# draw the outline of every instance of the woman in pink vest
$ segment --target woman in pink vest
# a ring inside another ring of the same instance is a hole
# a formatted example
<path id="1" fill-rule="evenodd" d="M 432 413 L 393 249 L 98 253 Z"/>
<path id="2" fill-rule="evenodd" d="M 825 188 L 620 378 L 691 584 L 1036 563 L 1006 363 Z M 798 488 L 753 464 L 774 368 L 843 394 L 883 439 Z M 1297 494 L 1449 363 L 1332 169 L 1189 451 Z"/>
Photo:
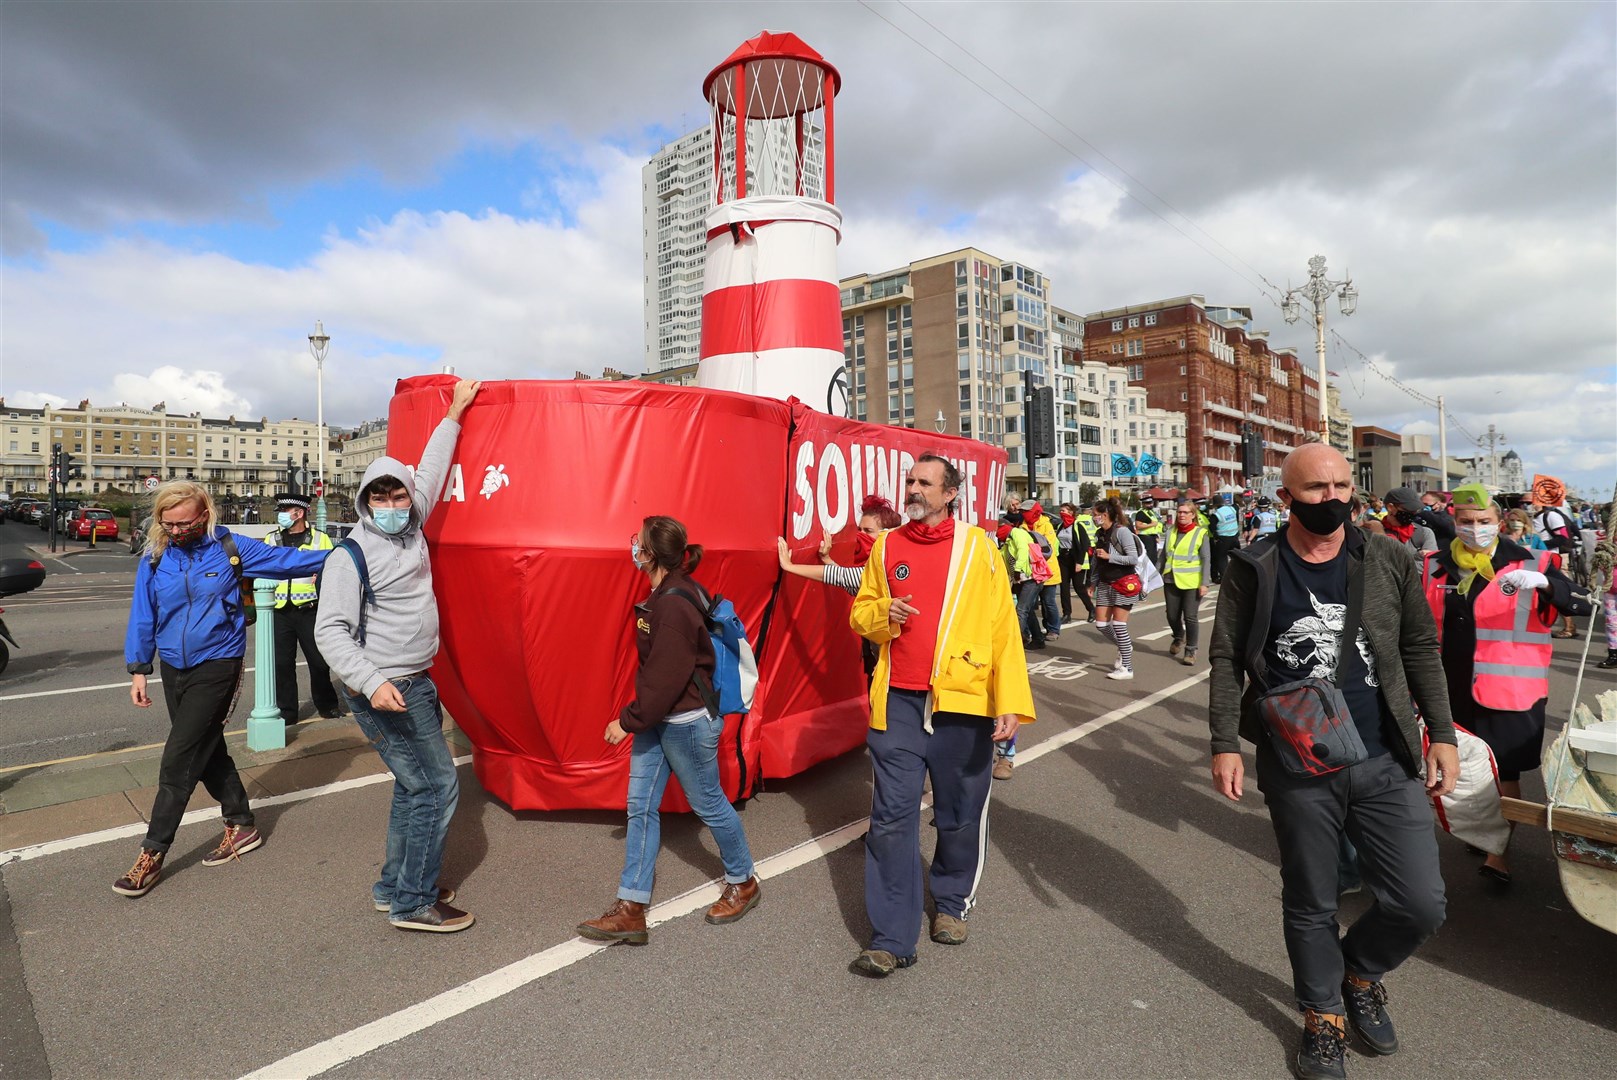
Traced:
<path id="1" fill-rule="evenodd" d="M 1424 589 L 1437 624 L 1454 721 L 1485 740 L 1495 755 L 1502 794 L 1520 798 L 1520 774 L 1539 768 L 1544 732 L 1549 667 L 1553 652 L 1552 632 L 1560 615 L 1588 615 L 1591 605 L 1559 570 L 1548 552 L 1530 550 L 1500 536 L 1501 511 L 1482 485 L 1465 485 L 1453 491 L 1457 537 L 1447 546 L 1426 554 Z M 1507 858 L 1490 854 L 1479 872 L 1503 885 L 1511 880 Z"/>

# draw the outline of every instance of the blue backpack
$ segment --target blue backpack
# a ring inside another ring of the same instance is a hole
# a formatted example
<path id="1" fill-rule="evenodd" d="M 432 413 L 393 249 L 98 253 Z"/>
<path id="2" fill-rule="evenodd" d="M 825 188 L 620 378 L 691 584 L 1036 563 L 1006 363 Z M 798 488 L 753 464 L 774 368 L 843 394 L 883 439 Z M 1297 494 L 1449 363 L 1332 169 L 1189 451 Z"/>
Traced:
<path id="1" fill-rule="evenodd" d="M 715 673 L 712 683 L 698 674 L 697 684 L 709 713 L 717 717 L 749 713 L 758 677 L 755 655 L 746 635 L 745 627 L 730 601 L 717 594 L 707 606 L 696 596 L 684 589 L 674 588 L 669 591 L 685 598 L 697 608 L 709 633 L 715 657 Z"/>
<path id="2" fill-rule="evenodd" d="M 361 595 L 361 604 L 355 640 L 362 648 L 366 643 L 366 623 L 368 609 L 377 605 L 368 572 L 368 564 L 357 539 L 349 537 L 341 540 L 334 547 L 333 551 L 346 550 L 353 559 L 359 580 Z M 323 583 L 324 579 L 323 575 L 317 579 L 317 586 Z"/>

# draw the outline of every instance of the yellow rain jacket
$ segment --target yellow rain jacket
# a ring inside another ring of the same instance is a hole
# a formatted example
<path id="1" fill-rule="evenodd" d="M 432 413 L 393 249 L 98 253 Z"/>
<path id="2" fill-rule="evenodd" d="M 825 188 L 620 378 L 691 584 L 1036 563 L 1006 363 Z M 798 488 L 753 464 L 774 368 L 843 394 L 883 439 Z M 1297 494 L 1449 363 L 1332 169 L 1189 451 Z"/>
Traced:
<path id="1" fill-rule="evenodd" d="M 1042 512 L 1039 518 L 1032 528 L 1048 539 L 1051 547 L 1051 552 L 1047 560 L 1051 571 L 1051 576 L 1045 585 L 1059 585 L 1062 580 L 1058 557 L 1061 549 L 1054 525 L 1049 515 Z"/>
<path id="2" fill-rule="evenodd" d="M 982 529 L 956 521 L 946 587 L 926 712 L 928 731 L 932 712 L 940 711 L 992 718 L 1016 713 L 1024 724 L 1036 718 L 1018 619 L 1001 553 Z M 887 618 L 893 599 L 888 589 L 885 548 L 890 533 L 884 533 L 876 540 L 851 610 L 850 625 L 855 632 L 882 648 L 871 682 L 871 728 L 885 731 L 891 642 L 898 634 Z"/>

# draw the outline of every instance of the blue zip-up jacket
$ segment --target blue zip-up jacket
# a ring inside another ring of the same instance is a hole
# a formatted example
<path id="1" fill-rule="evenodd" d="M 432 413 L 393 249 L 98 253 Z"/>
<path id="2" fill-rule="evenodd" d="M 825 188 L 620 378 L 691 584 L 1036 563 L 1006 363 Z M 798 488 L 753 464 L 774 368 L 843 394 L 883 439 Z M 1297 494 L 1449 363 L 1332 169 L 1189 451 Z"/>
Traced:
<path id="1" fill-rule="evenodd" d="M 226 531 L 220 528 L 214 537 L 205 537 L 189 548 L 168 544 L 154 574 L 150 557 L 143 557 L 138 566 L 125 644 L 126 669 L 132 674 L 152 674 L 155 655 L 175 668 L 187 669 L 209 660 L 242 658 L 246 650 L 246 627 L 236 574 L 217 535 Z M 233 534 L 245 576 L 288 579 L 316 575 L 329 552 L 303 548 L 273 547 L 249 537 Z"/>

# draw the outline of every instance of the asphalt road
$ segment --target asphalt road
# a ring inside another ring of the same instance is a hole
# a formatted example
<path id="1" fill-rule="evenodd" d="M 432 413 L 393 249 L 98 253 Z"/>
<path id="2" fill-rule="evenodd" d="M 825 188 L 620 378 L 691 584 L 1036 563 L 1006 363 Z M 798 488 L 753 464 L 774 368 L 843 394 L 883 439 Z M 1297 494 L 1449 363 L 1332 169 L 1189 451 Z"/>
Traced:
<path id="1" fill-rule="evenodd" d="M 142 901 L 121 899 L 107 887 L 134 857 L 136 840 L 103 843 L 0 866 L 0 1008 L 21 1019 L 0 1040 L 0 1076 L 164 1077 L 319 1074 L 390 1077 L 699 1075 L 1282 1076 L 1298 1030 L 1279 923 L 1277 853 L 1259 793 L 1233 806 L 1211 792 L 1206 769 L 1205 678 L 1167 659 L 1160 607 L 1136 613 L 1138 679 L 1122 684 L 1101 678 L 1110 656 L 1095 631 L 1076 627 L 1034 665 L 1040 722 L 1024 730 L 1022 765 L 994 790 L 989 861 L 967 944 L 953 949 L 923 941 L 919 966 L 874 983 L 846 970 L 864 940 L 861 822 L 868 810 L 868 763 L 857 752 L 770 786 L 742 809 L 753 851 L 767 872 L 762 906 L 737 925 L 713 928 L 689 912 L 654 928 L 650 946 L 587 950 L 571 929 L 609 904 L 622 856 L 621 813 L 515 814 L 484 796 L 467 767 L 444 870 L 479 923 L 467 933 L 443 937 L 397 933 L 369 908 L 368 889 L 380 860 L 388 801 L 386 783 L 260 810 L 268 843 L 239 863 L 205 870 L 198 861 L 217 836 L 216 821 L 183 828 L 162 884 Z M 1405 1049 L 1392 1059 L 1353 1058 L 1355 1077 L 1591 1077 L 1617 1059 L 1617 941 L 1569 911 L 1544 834 L 1521 830 L 1513 850 L 1517 883 L 1505 894 L 1488 887 L 1459 843 L 1441 844 L 1450 915 L 1441 932 L 1388 982 Z M 712 839 L 689 816 L 666 821 L 656 899 L 668 902 L 720 873 Z M 1571 642 L 1557 642 L 1551 714 L 1561 713 L 1576 666 Z M 1617 685 L 1612 672 L 1591 671 L 1587 693 Z M 1344 902 L 1348 919 L 1368 902 L 1360 895 Z"/>

